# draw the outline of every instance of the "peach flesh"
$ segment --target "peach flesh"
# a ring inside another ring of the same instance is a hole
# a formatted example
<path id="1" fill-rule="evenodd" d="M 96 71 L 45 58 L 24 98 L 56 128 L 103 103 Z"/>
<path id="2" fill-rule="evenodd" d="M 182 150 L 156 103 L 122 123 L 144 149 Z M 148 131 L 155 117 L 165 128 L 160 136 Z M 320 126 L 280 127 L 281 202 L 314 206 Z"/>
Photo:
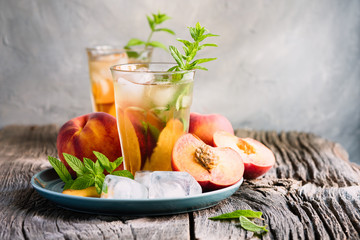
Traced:
<path id="1" fill-rule="evenodd" d="M 215 133 L 213 137 L 214 145 L 220 147 L 228 146 L 235 150 L 241 155 L 244 162 L 245 167 L 244 178 L 249 179 L 253 179 L 258 177 L 266 173 L 275 163 L 275 158 L 273 152 L 261 143 L 253 139 L 249 138 L 239 138 L 233 135 L 222 131 L 220 131 Z"/>
<path id="2" fill-rule="evenodd" d="M 222 188 L 230 186 L 236 183 L 242 178 L 244 170 L 244 166 L 240 155 L 235 150 L 226 147 L 214 148 L 206 144 L 194 135 L 192 134 L 185 134 L 177 141 L 174 147 L 172 155 L 172 168 L 176 171 L 183 171 L 187 172 L 195 178 L 203 188 L 203 191 L 208 191 Z M 210 169 L 205 168 L 197 159 L 196 154 L 197 149 L 203 146 L 208 148 L 204 154 L 213 154 L 218 160 L 214 167 Z"/>

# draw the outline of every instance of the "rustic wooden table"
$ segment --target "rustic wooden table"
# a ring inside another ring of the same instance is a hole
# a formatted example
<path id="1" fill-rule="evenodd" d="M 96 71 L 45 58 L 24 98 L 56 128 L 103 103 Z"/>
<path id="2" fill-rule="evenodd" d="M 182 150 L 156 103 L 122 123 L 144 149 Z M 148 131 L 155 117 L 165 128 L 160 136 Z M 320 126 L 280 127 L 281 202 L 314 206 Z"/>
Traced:
<path id="1" fill-rule="evenodd" d="M 264 220 L 261 224 L 267 224 L 270 232 L 260 237 L 264 239 L 360 239 L 360 166 L 349 162 L 347 153 L 340 145 L 310 134 L 294 132 L 281 132 L 283 133 L 237 130 L 236 135 L 243 137 L 248 136 L 259 140 L 272 149 L 277 159 L 276 166 L 261 179 L 244 182 L 238 191 L 231 197 L 222 201 L 215 207 L 190 213 L 157 217 L 108 216 L 84 214 L 62 209 L 39 195 L 30 184 L 30 179 L 35 173 L 51 167 L 47 160 L 48 155 L 57 156 L 56 141 L 58 127 L 54 125 L 44 126 L 10 126 L 0 129 L 0 239 L 218 239 L 240 239 L 257 238 L 253 233 L 243 230 L 234 222 L 208 221 L 209 217 L 240 209 L 251 209 L 263 212 Z"/>

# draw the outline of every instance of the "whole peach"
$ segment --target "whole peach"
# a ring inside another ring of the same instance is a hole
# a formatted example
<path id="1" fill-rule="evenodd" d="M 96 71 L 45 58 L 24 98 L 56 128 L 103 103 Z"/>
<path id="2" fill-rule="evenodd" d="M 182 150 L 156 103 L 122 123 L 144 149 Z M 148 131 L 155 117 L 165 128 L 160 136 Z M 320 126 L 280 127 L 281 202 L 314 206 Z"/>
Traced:
<path id="1" fill-rule="evenodd" d="M 195 113 L 194 112 L 190 114 L 190 118 L 189 133 L 191 133 L 197 136 L 204 142 L 209 145 L 213 146 L 213 134 L 217 131 L 225 131 L 234 134 L 234 131 L 232 125 L 229 120 L 225 117 L 219 114 L 206 114 L 208 115 L 203 114 Z"/>
<path id="2" fill-rule="evenodd" d="M 115 116 L 101 112 L 96 112 L 77 117 L 72 119 L 67 122 L 60 128 L 57 139 L 57 147 L 59 158 L 65 165 L 71 174 L 71 175 L 75 176 L 75 172 L 70 167 L 64 159 L 63 153 L 67 153 L 75 156 L 82 161 L 84 157 L 91 159 L 95 162 L 96 158 L 92 151 L 98 151 L 108 157 L 111 162 L 122 156 L 122 154 Z M 118 170 L 123 169 L 123 165 L 121 165 Z"/>

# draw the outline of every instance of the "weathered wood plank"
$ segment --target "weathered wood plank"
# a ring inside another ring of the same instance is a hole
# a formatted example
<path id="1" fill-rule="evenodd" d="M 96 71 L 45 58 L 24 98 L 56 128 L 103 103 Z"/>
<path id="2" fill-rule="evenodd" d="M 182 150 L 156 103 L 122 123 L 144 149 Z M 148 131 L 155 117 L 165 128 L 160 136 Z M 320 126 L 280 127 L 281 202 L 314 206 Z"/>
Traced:
<path id="1" fill-rule="evenodd" d="M 265 239 L 360 239 L 360 169 L 358 165 L 349 162 L 346 151 L 339 145 L 310 134 L 294 132 L 280 132 L 240 130 L 236 132 L 237 136 L 254 138 L 262 142 L 273 150 L 277 159 L 275 168 L 271 169 L 265 176 L 257 180 L 246 181 L 232 197 L 211 208 L 189 214 L 146 218 L 119 216 L 103 216 L 78 213 L 62 209 L 38 195 L 30 185 L 30 179 L 34 173 L 49 167 L 46 156 L 57 156 L 55 143 L 58 127 L 54 125 L 45 126 L 10 126 L 0 130 L 0 239 L 169 239 L 227 239 L 256 238 L 253 234 L 237 227 L 235 222 L 227 222 L 209 221 L 208 217 L 239 209 L 250 209 L 262 211 L 264 215 L 264 221 L 258 223 L 267 225 L 271 232 L 261 237 Z"/>
<path id="2" fill-rule="evenodd" d="M 148 218 L 120 217 L 94 215 L 78 213 L 62 209 L 39 195 L 30 185 L 30 178 L 37 172 L 51 167 L 47 160 L 47 155 L 57 156 L 56 146 L 55 146 L 58 127 L 54 125 L 40 126 L 34 126 L 30 127 L 10 126 L 0 130 L 0 239 L 117 239 L 190 239 L 189 219 L 188 214 Z"/>
<path id="3" fill-rule="evenodd" d="M 356 186 L 339 188 L 323 188 L 309 183 L 303 186 L 300 181 L 284 179 L 274 179 L 272 180 L 264 178 L 256 181 L 246 181 L 234 195 L 217 206 L 203 211 L 194 213 L 195 235 L 196 239 L 241 239 L 254 237 L 252 233 L 243 230 L 237 226 L 238 222 L 216 221 L 208 220 L 208 217 L 214 216 L 239 209 L 250 209 L 263 212 L 264 222 L 258 221 L 259 224 L 264 224 L 268 225 L 269 233 L 263 235 L 263 239 L 360 239 L 360 186 Z"/>

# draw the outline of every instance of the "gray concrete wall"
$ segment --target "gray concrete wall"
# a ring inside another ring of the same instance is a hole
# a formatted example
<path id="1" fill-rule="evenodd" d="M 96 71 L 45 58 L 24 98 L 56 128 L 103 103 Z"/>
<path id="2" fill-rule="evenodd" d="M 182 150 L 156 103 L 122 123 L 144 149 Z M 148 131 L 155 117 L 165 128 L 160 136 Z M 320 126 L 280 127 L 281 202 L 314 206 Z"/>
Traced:
<path id="1" fill-rule="evenodd" d="M 95 44 L 114 43 L 124 45 L 130 37 L 145 38 L 149 32 L 145 15 L 161 9 L 173 18 L 164 25 L 175 30 L 180 38 L 189 38 L 186 27 L 199 21 L 213 32 L 222 36 L 214 39 L 220 47 L 207 50 L 205 57 L 218 57 L 217 61 L 206 64 L 210 71 L 197 73 L 192 110 L 205 113 L 216 112 L 227 116 L 236 128 L 249 128 L 271 130 L 294 130 L 311 132 L 340 143 L 349 151 L 351 160 L 360 163 L 360 0 L 299 0 L 295 1 L 281 0 L 270 1 L 266 0 L 208 0 L 200 1 L 178 0 L 127 1 L 123 0 L 87 1 L 0 0 L 0 127 L 10 124 L 28 124 L 63 123 L 69 119 L 91 111 L 87 59 L 84 48 Z M 160 32 L 153 40 L 161 40 L 166 44 L 174 44 L 174 38 Z M 159 50 L 154 55 L 155 60 L 170 60 L 168 54 Z"/>

